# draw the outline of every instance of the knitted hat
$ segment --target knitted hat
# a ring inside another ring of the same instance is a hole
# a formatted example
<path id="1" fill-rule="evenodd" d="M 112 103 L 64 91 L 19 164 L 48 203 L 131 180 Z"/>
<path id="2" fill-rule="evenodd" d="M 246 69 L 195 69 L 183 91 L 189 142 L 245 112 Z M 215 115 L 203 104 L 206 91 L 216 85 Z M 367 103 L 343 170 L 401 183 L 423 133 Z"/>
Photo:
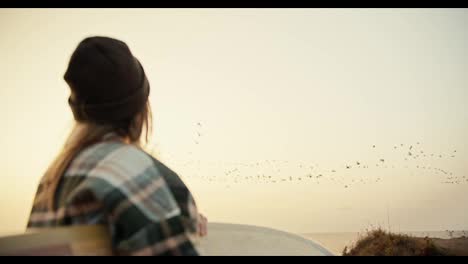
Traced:
<path id="1" fill-rule="evenodd" d="M 149 95 L 150 87 L 143 68 L 139 61 L 134 57 L 126 44 L 122 41 L 106 37 L 89 37 L 80 42 L 78 46 L 72 55 L 66 72 L 64 78 L 70 87 L 71 91 L 71 95 L 68 101 L 76 121 L 87 121 L 108 124 L 129 119 L 144 108 Z"/>

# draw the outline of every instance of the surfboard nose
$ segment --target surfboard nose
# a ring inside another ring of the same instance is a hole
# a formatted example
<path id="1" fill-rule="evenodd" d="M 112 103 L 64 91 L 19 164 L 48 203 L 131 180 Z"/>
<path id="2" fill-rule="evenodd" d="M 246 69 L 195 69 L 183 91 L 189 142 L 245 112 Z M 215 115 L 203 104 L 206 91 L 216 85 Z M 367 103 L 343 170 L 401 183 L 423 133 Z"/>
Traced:
<path id="1" fill-rule="evenodd" d="M 256 226 L 224 223 L 208 223 L 208 236 L 202 238 L 197 242 L 201 255 L 214 256 L 269 256 L 273 255 L 278 256 L 334 256 L 331 252 L 315 242 L 295 234 L 269 228 Z"/>

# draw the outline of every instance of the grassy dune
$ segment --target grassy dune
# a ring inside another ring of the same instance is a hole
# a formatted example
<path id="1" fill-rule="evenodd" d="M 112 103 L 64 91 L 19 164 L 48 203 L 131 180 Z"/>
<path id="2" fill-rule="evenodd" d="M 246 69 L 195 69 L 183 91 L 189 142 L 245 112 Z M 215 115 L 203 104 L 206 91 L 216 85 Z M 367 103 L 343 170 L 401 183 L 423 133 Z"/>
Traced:
<path id="1" fill-rule="evenodd" d="M 351 248 L 345 248 L 343 252 L 343 256 L 468 256 L 468 238 L 464 237 L 459 238 L 445 239 L 421 238 L 387 232 L 381 229 L 377 229 L 369 232 L 358 240 Z"/>

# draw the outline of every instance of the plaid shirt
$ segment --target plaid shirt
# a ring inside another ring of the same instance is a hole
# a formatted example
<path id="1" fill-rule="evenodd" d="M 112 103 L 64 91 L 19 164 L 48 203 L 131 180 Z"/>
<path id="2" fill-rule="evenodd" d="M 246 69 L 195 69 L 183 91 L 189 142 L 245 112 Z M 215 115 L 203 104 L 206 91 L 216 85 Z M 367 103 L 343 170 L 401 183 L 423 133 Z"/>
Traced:
<path id="1" fill-rule="evenodd" d="M 42 208 L 33 207 L 27 227 L 52 227 L 56 226 L 101 224 L 109 227 L 113 246 L 117 254 L 128 255 L 198 255 L 192 239 L 196 235 L 198 214 L 195 203 L 188 189 L 176 174 L 164 165 L 137 147 L 119 142 L 111 141 L 106 141 L 94 145 L 84 150 L 73 160 L 63 176 L 56 193 L 56 210 L 52 211 Z M 38 195 L 41 191 L 41 184 L 38 189 Z"/>

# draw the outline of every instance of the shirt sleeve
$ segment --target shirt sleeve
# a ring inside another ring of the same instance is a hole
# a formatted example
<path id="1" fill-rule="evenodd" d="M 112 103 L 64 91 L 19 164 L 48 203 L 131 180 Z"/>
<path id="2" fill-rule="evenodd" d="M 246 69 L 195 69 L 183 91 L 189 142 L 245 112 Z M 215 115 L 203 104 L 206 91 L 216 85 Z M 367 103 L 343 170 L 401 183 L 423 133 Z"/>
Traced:
<path id="1" fill-rule="evenodd" d="M 172 255 L 195 256 L 199 254 L 192 239 L 197 235 L 189 226 L 168 185 L 156 167 L 150 166 L 136 174 L 129 170 L 115 165 L 107 168 L 114 170 L 112 178 L 114 188 L 108 192 L 103 201 L 107 210 L 109 227 L 111 232 L 113 246 L 116 254 L 123 255 L 151 256 L 164 255 Z M 129 177 L 129 173 L 135 174 Z"/>

